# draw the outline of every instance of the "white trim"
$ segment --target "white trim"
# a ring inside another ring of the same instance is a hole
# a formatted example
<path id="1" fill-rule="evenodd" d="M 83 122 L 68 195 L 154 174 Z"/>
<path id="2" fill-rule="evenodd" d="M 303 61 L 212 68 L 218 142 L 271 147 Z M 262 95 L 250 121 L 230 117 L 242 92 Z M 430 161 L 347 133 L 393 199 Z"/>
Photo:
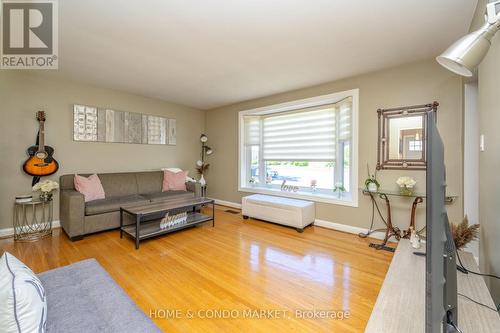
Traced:
<path id="1" fill-rule="evenodd" d="M 278 112 L 290 111 L 291 110 L 316 106 L 329 103 L 335 103 L 340 101 L 345 98 L 357 96 L 359 95 L 359 89 L 353 89 L 319 96 L 318 96 L 276 104 L 242 111 L 239 112 L 240 115 L 251 114 L 260 114 L 260 115 Z"/>
<path id="2" fill-rule="evenodd" d="M 315 219 L 314 226 L 335 230 L 339 231 L 358 235 L 360 233 L 367 233 L 368 229 L 356 227 L 348 225 L 333 222 L 319 219 Z M 242 209 L 242 205 L 239 203 L 216 199 L 214 199 L 216 204 L 234 208 Z M 370 235 L 370 238 L 378 239 L 383 240 L 386 234 L 382 232 L 375 232 Z M 397 242 L 393 237 L 390 241 Z"/>
<path id="3" fill-rule="evenodd" d="M 10 237 L 14 235 L 14 228 L 2 228 L 4 229 L 0 229 L 0 238 L 3 238 Z M 62 227 L 60 225 L 60 221 L 58 220 L 52 222 L 52 229 L 58 228 Z"/>
<path id="4" fill-rule="evenodd" d="M 353 89 L 339 92 L 277 104 L 241 111 L 238 114 L 238 190 L 242 192 L 259 193 L 271 194 L 281 196 L 300 198 L 320 202 L 355 207 L 359 207 L 358 198 L 358 172 L 359 144 L 358 131 L 359 123 L 359 89 Z M 351 190 L 351 200 L 347 201 L 318 195 L 308 195 L 270 191 L 264 188 L 249 188 L 241 182 L 247 177 L 242 169 L 242 164 L 246 160 L 245 151 L 243 148 L 244 138 L 244 115 L 253 114 L 266 114 L 316 106 L 329 103 L 336 103 L 348 97 L 352 97 L 352 136 L 351 140 L 352 144 L 351 150 L 352 158 L 350 186 Z"/>
<path id="5" fill-rule="evenodd" d="M 215 204 L 230 207 L 240 209 L 242 208 L 242 205 L 239 203 L 235 203 L 233 202 L 216 199 L 212 199 L 215 200 Z"/>
<path id="6" fill-rule="evenodd" d="M 266 194 L 275 196 L 302 199 L 317 202 L 319 202 L 340 205 L 354 207 L 358 207 L 357 203 L 352 200 L 346 200 L 338 199 L 336 194 L 332 195 L 328 195 L 319 193 L 314 194 L 310 194 L 302 192 L 286 192 L 279 189 L 275 189 L 259 187 L 239 187 L 238 191 L 242 192 Z"/>
<path id="7" fill-rule="evenodd" d="M 331 229 L 358 235 L 360 233 L 367 233 L 368 229 L 356 227 L 348 225 L 333 222 L 319 219 L 315 219 L 314 225 L 320 227 Z M 369 237 L 371 238 L 383 240 L 386 234 L 382 232 L 373 232 Z M 390 241 L 396 241 L 393 237 Z"/>

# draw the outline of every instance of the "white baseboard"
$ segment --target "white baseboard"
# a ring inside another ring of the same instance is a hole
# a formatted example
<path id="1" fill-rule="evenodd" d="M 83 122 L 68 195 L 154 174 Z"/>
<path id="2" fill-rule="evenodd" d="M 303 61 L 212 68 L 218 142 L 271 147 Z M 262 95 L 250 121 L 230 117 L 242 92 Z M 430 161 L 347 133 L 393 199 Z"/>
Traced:
<path id="1" fill-rule="evenodd" d="M 319 219 L 315 219 L 314 225 L 317 226 L 353 234 L 366 233 L 368 232 L 368 229 L 356 227 L 348 225 L 337 223 Z M 383 240 L 386 234 L 382 232 L 374 232 L 368 237 Z M 391 239 L 391 241 L 395 241 L 395 239 Z"/>
<path id="2" fill-rule="evenodd" d="M 14 235 L 14 228 L 3 228 L 5 229 L 0 229 L 0 238 L 10 237 Z M 60 228 L 60 221 L 58 220 L 52 222 L 52 229 L 56 228 Z"/>
<path id="3" fill-rule="evenodd" d="M 223 200 L 215 199 L 214 198 L 216 204 L 220 205 L 234 208 L 241 209 L 242 205 L 239 203 L 232 202 Z"/>
<path id="4" fill-rule="evenodd" d="M 367 233 L 368 229 L 356 227 L 348 225 L 337 223 L 319 219 L 315 219 L 314 225 L 320 227 L 331 229 L 358 235 L 360 233 Z M 241 209 L 242 206 L 241 203 L 238 203 L 217 199 L 214 198 L 216 204 L 234 208 Z M 383 240 L 386 234 L 382 232 L 375 232 L 370 235 L 370 238 L 378 239 Z M 391 239 L 391 241 L 396 241 L 395 239 Z"/>

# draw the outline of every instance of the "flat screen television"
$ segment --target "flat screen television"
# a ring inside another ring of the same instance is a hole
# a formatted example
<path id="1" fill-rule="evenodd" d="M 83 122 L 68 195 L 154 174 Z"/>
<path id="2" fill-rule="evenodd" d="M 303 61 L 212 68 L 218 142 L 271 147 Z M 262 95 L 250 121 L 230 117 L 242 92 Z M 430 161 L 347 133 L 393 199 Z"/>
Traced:
<path id="1" fill-rule="evenodd" d="M 444 159 L 444 146 L 436 126 L 436 112 L 428 112 L 427 117 L 427 140 L 426 144 L 427 158 L 426 189 L 426 232 L 427 236 L 426 243 L 426 310 L 425 314 L 426 326 L 425 333 L 458 332 L 457 288 L 456 251 L 449 224 L 445 206 L 446 186 L 446 179 Z"/>

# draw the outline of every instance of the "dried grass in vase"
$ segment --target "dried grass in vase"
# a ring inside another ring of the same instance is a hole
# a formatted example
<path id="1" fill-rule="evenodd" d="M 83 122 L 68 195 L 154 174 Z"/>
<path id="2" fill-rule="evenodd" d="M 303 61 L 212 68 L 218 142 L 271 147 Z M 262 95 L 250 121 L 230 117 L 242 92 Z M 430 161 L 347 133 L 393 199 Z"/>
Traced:
<path id="1" fill-rule="evenodd" d="M 450 222 L 450 226 L 455 245 L 458 250 L 459 250 L 466 246 L 470 242 L 478 238 L 478 234 L 480 225 L 478 224 L 469 225 L 467 216 L 465 216 L 462 222 L 457 225 Z"/>

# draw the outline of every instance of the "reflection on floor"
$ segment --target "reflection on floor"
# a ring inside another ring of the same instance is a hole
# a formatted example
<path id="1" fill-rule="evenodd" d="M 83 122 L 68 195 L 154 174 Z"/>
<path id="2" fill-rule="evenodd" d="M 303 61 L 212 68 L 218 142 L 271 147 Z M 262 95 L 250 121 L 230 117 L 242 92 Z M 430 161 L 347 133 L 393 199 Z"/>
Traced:
<path id="1" fill-rule="evenodd" d="M 63 232 L 57 229 L 52 237 L 33 243 L 15 243 L 10 239 L 0 241 L 0 252 L 8 251 L 17 256 L 37 272 L 43 271 L 91 257 L 95 257 L 147 315 L 151 315 L 157 324 L 167 332 L 363 332 L 392 257 L 392 253 L 377 251 L 368 247 L 369 241 L 353 235 L 316 227 L 307 228 L 301 235 L 293 229 L 250 219 L 242 220 L 241 215 L 225 212 L 226 207 L 218 207 L 215 229 L 209 224 L 143 242 L 137 252 L 130 238 L 120 239 L 118 231 L 111 231 L 88 236 L 81 241 L 71 243 Z M 272 317 L 260 310 L 275 310 L 284 315 Z M 342 319 L 332 317 L 337 311 L 350 314 Z M 318 318 L 319 314 L 325 312 L 330 318 Z"/>

